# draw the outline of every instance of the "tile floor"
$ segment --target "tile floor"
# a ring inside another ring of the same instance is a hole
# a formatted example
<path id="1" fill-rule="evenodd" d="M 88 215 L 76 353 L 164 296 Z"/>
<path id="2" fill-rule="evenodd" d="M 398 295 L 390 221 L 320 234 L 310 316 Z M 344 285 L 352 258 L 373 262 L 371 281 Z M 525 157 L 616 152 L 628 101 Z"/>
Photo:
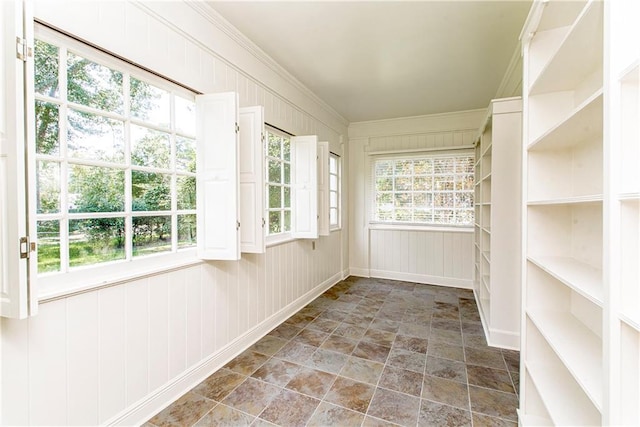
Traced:
<path id="1" fill-rule="evenodd" d="M 334 286 L 251 347 L 146 423 L 145 427 L 174 425 L 221 426 L 394 426 L 517 426 L 519 352 L 489 348 L 486 343 L 472 291 L 396 281 L 350 277 Z"/>

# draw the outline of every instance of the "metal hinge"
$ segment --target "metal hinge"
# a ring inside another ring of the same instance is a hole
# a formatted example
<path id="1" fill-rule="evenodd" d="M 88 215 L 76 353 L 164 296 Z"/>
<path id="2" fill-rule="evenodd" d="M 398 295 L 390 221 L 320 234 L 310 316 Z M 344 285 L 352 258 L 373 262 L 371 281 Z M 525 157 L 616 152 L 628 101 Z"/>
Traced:
<path id="1" fill-rule="evenodd" d="M 26 40 L 18 36 L 16 38 L 16 57 L 21 60 L 25 62 L 31 57 L 33 57 L 33 48 L 28 45 Z"/>
<path id="2" fill-rule="evenodd" d="M 238 133 L 240 132 L 240 128 L 237 122 L 235 125 L 235 132 Z"/>
<path id="3" fill-rule="evenodd" d="M 237 221 L 237 225 L 236 229 L 239 230 L 240 228 L 240 223 L 241 222 Z"/>
<path id="4" fill-rule="evenodd" d="M 266 141 L 266 137 L 264 132 L 262 132 L 261 135 L 261 141 L 264 143 Z"/>
<path id="5" fill-rule="evenodd" d="M 266 224 L 266 221 L 264 217 L 262 219 L 262 228 L 265 228 Z"/>
<path id="6" fill-rule="evenodd" d="M 26 259 L 30 258 L 30 252 L 32 252 L 36 250 L 36 243 L 34 242 L 30 242 L 29 236 L 25 236 L 20 238 L 20 258 L 22 259 Z"/>

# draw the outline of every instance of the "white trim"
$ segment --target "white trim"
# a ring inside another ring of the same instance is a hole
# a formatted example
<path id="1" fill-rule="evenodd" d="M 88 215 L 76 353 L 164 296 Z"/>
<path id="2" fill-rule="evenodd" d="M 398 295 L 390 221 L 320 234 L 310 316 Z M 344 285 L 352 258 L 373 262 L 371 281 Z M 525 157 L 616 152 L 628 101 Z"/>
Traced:
<path id="1" fill-rule="evenodd" d="M 485 338 L 489 346 L 493 347 L 513 350 L 520 351 L 521 345 L 521 336 L 519 332 L 508 331 L 487 327 L 488 322 L 481 307 L 480 301 L 477 294 L 476 289 L 473 289 L 474 296 L 481 320 Z"/>
<path id="2" fill-rule="evenodd" d="M 291 232 L 283 232 L 285 233 L 280 233 L 266 236 L 265 240 L 266 242 L 266 247 L 268 248 L 290 242 L 296 240 L 298 240 L 291 235 Z"/>
<path id="3" fill-rule="evenodd" d="M 370 272 L 370 277 L 403 281 L 426 284 L 449 287 L 453 287 L 465 289 L 473 289 L 473 279 L 462 279 L 428 275 L 381 270 L 371 269 Z"/>
<path id="4" fill-rule="evenodd" d="M 367 154 L 372 156 L 381 155 L 398 156 L 402 154 L 409 154 L 413 153 L 418 154 L 426 152 L 441 152 L 445 154 L 450 151 L 467 150 L 472 151 L 475 145 L 464 145 L 462 146 L 435 147 L 425 148 L 421 148 L 401 150 L 396 150 L 374 151 L 370 152 L 364 151 L 368 153 Z"/>
<path id="5" fill-rule="evenodd" d="M 443 232 L 451 232 L 474 233 L 474 225 L 466 226 L 447 226 L 429 225 L 417 223 L 391 223 L 370 221 L 368 226 L 369 230 L 385 230 L 408 231 L 420 231 Z"/>
<path id="6" fill-rule="evenodd" d="M 337 283 L 342 279 L 343 272 L 338 272 L 305 294 L 231 342 L 217 352 L 204 359 L 197 365 L 187 370 L 181 374 L 124 411 L 108 420 L 104 425 L 141 425 L 149 419 L 172 403 L 177 399 L 248 348 L 301 309 Z"/>
<path id="7" fill-rule="evenodd" d="M 351 276 L 362 277 L 367 278 L 371 277 L 370 273 L 370 269 L 366 268 L 363 268 L 349 267 L 348 271 L 348 275 Z"/>

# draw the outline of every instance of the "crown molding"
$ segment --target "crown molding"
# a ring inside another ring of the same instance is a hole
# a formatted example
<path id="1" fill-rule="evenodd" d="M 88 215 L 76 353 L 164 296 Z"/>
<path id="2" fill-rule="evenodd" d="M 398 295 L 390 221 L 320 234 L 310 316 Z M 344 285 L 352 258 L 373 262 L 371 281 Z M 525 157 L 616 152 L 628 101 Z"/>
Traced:
<path id="1" fill-rule="evenodd" d="M 347 128 L 349 121 L 345 118 L 332 107 L 319 97 L 265 52 L 210 6 L 206 2 L 200 1 L 185 0 L 186 3 L 214 26 L 226 35 L 243 49 L 296 89 L 316 103 L 330 114 L 343 125 Z"/>

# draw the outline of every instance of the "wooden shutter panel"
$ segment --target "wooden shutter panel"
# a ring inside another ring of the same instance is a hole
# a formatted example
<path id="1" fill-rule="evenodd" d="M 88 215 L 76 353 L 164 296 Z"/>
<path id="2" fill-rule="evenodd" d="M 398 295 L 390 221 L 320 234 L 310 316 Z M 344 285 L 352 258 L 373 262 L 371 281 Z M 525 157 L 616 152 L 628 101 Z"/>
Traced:
<path id="1" fill-rule="evenodd" d="M 323 141 L 318 143 L 318 214 L 318 221 L 319 235 L 324 236 L 330 235 L 329 214 L 329 142 Z"/>
<path id="2" fill-rule="evenodd" d="M 264 200 L 264 138 L 265 134 L 264 123 L 264 110 L 262 106 L 240 108 L 240 201 L 241 241 L 241 252 L 250 253 L 262 253 L 266 252 L 265 241 L 264 218 L 265 213 Z"/>
<path id="3" fill-rule="evenodd" d="M 292 196 L 292 236 L 296 238 L 318 238 L 318 224 L 317 167 L 317 136 L 300 136 L 291 138 L 291 174 Z"/>
<path id="4" fill-rule="evenodd" d="M 32 29 L 24 27 L 23 22 L 33 23 L 32 17 L 29 21 L 25 15 L 30 15 L 30 10 L 20 1 L 2 1 L 0 5 L 0 19 L 3 24 L 0 34 L 0 43 L 2 47 L 0 72 L 1 76 L 0 99 L 0 315 L 4 317 L 23 318 L 37 313 L 37 294 L 35 288 L 37 269 L 37 258 L 35 252 L 31 252 L 27 242 L 21 243 L 20 239 L 29 236 L 32 241 L 36 240 L 35 215 L 29 217 L 27 209 L 28 189 L 36 190 L 32 170 L 26 167 L 28 159 L 25 153 L 26 138 L 34 132 L 26 131 L 33 122 L 33 57 L 26 55 L 22 60 L 17 54 L 21 46 L 16 43 L 16 36 L 25 39 L 26 46 L 33 47 Z M 35 144 L 33 140 L 28 152 L 35 150 Z M 21 251 L 25 252 L 30 258 L 21 258 Z M 34 190 L 30 198 L 35 201 Z M 31 203 L 32 211 L 36 204 Z"/>
<path id="5" fill-rule="evenodd" d="M 235 92 L 226 93 L 201 95 L 196 97 L 197 122 L 197 222 L 198 256 L 203 259 L 214 260 L 240 260 L 238 149 L 238 98 Z"/>

